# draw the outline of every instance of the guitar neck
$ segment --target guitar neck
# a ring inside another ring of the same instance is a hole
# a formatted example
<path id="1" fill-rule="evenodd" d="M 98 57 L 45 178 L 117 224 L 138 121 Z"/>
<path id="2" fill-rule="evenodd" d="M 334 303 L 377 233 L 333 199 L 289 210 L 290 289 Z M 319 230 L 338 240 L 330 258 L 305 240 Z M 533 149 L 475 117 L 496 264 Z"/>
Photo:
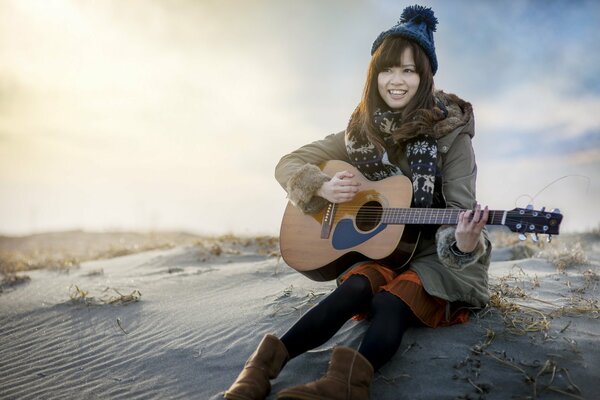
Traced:
<path id="1" fill-rule="evenodd" d="M 382 216 L 382 222 L 388 224 L 403 224 L 401 225 L 416 224 L 422 225 L 426 224 L 447 225 L 454 225 L 458 224 L 458 217 L 459 213 L 467 210 L 455 209 L 425 208 L 384 208 Z M 488 220 L 485 225 L 503 225 L 508 211 L 502 210 L 489 210 Z"/>

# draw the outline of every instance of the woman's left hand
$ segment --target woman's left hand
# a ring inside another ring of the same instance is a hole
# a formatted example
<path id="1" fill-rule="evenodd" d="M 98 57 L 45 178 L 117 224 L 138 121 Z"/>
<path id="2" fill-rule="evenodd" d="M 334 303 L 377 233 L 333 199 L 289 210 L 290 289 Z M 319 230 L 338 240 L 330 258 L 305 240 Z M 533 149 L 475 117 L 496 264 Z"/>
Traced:
<path id="1" fill-rule="evenodd" d="M 475 250 L 479 241 L 482 230 L 486 224 L 489 216 L 489 211 L 487 205 L 482 212 L 480 204 L 477 204 L 476 209 L 460 212 L 458 218 L 458 222 L 455 233 L 456 245 L 459 250 L 465 253 L 469 253 Z"/>

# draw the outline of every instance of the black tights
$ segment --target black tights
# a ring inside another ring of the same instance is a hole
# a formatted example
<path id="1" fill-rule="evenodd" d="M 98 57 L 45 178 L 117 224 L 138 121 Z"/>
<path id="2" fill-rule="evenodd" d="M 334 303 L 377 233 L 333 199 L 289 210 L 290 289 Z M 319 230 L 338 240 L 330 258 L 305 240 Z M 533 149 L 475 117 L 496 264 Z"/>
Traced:
<path id="1" fill-rule="evenodd" d="M 323 300 L 301 317 L 281 339 L 292 358 L 323 344 L 333 336 L 341 327 L 344 323 L 354 315 L 365 312 L 370 312 L 371 318 L 371 323 L 358 350 L 373 366 L 376 371 L 387 362 L 396 352 L 400 345 L 402 337 L 407 328 L 417 322 L 416 318 L 408 306 L 399 298 L 388 292 L 380 292 L 374 295 L 367 277 L 359 275 L 353 275 Z"/>

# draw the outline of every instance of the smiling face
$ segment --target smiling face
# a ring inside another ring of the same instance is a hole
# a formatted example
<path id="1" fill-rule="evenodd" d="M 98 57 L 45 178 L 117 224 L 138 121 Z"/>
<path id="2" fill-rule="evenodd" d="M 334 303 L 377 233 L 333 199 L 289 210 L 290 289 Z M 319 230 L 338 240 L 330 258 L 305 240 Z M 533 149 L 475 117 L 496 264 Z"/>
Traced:
<path id="1" fill-rule="evenodd" d="M 399 65 L 384 68 L 378 75 L 377 82 L 379 94 L 384 102 L 393 110 L 398 111 L 403 109 L 415 95 L 419 87 L 420 77 L 417 72 L 412 47 L 406 46 L 401 55 Z"/>

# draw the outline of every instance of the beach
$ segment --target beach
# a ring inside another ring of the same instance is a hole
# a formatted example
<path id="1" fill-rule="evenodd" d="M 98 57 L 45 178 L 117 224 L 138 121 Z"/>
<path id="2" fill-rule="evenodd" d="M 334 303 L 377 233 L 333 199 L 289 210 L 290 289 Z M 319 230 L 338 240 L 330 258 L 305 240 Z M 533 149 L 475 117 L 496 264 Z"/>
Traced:
<path id="1" fill-rule="evenodd" d="M 335 288 L 335 282 L 314 282 L 285 265 L 279 254 L 277 238 L 224 236 L 211 238 L 192 235 L 153 236 L 158 240 L 135 243 L 141 237 L 134 234 L 70 232 L 26 237 L 1 237 L 0 248 L 5 267 L 0 290 L 0 399 L 78 398 L 89 399 L 220 399 L 265 333 L 283 334 L 300 316 Z M 371 399 L 598 399 L 597 384 L 600 368 L 600 234 L 593 232 L 555 236 L 552 243 L 540 245 L 513 240 L 513 235 L 502 233 L 495 235 L 490 277 L 491 306 L 474 313 L 467 324 L 440 329 L 412 328 L 405 334 L 401 347 L 390 363 L 376 373 L 371 388 Z M 351 321 L 323 346 L 291 360 L 274 382 L 269 400 L 285 387 L 315 380 L 324 375 L 333 346 L 340 345 L 357 348 L 369 321 Z M 61 256 L 43 265 L 46 258 L 34 249 Z M 36 261 L 26 264 L 24 254 L 37 255 Z"/>

